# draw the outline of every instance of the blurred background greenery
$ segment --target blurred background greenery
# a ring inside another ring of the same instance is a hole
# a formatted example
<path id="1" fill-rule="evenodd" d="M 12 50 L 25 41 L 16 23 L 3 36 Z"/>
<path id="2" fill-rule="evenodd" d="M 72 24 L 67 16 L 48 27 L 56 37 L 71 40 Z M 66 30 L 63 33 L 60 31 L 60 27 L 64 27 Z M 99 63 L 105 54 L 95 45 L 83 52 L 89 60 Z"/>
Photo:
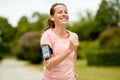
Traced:
<path id="1" fill-rule="evenodd" d="M 85 60 L 87 65 L 90 66 L 120 66 L 120 8 L 119 0 L 110 0 L 112 1 L 105 0 L 101 0 L 101 3 L 98 10 L 97 11 L 97 12 L 94 16 L 90 11 L 86 11 L 86 17 L 80 15 L 79 17 L 83 17 L 77 21 L 73 23 L 68 24 L 67 28 L 72 31 L 78 34 L 80 45 L 78 49 L 78 61 L 83 60 Z M 24 60 L 28 60 L 32 63 L 35 64 L 39 64 L 42 62 L 42 58 L 39 40 L 46 25 L 45 24 L 48 18 L 48 14 L 44 14 L 36 12 L 34 12 L 32 16 L 31 16 L 33 20 L 36 19 L 38 19 L 36 21 L 32 22 L 30 22 L 28 17 L 24 16 L 21 17 L 16 27 L 14 27 L 9 23 L 7 18 L 1 16 L 0 19 L 0 61 L 8 56 L 16 57 L 17 59 Z M 82 64 L 77 63 L 77 69 L 79 69 L 78 67 Z M 113 79 L 108 79 L 111 80 Z"/>

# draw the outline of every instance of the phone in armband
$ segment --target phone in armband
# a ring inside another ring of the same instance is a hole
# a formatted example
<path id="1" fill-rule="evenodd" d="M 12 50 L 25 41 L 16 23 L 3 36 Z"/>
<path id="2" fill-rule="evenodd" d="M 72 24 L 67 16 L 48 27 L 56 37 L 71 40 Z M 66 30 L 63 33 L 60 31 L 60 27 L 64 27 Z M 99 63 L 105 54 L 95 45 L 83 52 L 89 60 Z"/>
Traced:
<path id="1" fill-rule="evenodd" d="M 47 44 L 43 44 L 45 45 L 41 45 L 42 52 L 43 58 L 44 60 L 48 60 L 51 56 L 52 52 L 53 54 L 52 48 Z"/>

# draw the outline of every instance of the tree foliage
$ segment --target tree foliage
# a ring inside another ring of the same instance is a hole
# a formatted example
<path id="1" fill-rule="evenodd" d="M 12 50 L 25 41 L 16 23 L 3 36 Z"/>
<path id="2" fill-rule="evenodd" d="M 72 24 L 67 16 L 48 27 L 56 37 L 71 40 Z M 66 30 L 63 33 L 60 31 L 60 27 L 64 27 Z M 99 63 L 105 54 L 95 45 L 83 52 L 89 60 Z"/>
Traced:
<path id="1" fill-rule="evenodd" d="M 88 11 L 86 13 L 87 17 L 83 17 L 71 27 L 71 30 L 77 33 L 79 37 L 79 40 L 95 40 L 97 37 L 98 39 L 98 37 L 100 33 L 101 28 L 99 26 L 99 22 L 94 19 L 94 16 L 92 16 L 92 13 Z"/>
<path id="2" fill-rule="evenodd" d="M 22 16 L 18 23 L 18 25 L 28 24 L 29 22 L 27 17 L 26 16 Z"/>
<path id="3" fill-rule="evenodd" d="M 18 24 L 18 26 L 16 28 L 16 38 L 18 38 L 24 34 L 25 32 L 34 31 L 40 31 L 41 32 L 45 26 L 45 21 L 47 20 L 48 16 L 47 14 L 41 14 L 37 12 L 33 13 L 31 21 L 33 22 L 30 22 L 30 18 L 29 20 L 26 16 L 22 16 L 19 21 Z M 35 21 L 35 19 L 36 19 L 36 20 Z"/>
<path id="4" fill-rule="evenodd" d="M 11 53 L 10 48 L 11 47 L 12 47 L 14 35 L 14 28 L 10 25 L 12 24 L 9 24 L 8 20 L 6 18 L 2 17 L 0 17 L 0 53 Z"/>
<path id="5" fill-rule="evenodd" d="M 75 23 L 74 24 L 71 29 L 73 31 L 77 33 L 79 37 L 80 40 L 93 40 L 97 39 L 102 32 L 107 29 L 113 27 L 117 27 L 120 21 L 119 18 L 120 13 L 119 12 L 119 6 L 120 8 L 119 3 L 119 1 L 117 0 L 112 1 L 112 0 L 110 1 L 106 0 L 102 0 L 102 1 L 96 14 L 94 15 L 93 16 L 91 12 L 87 10 L 86 15 L 86 17 L 84 17 L 82 16 L 80 20 Z"/>
<path id="6" fill-rule="evenodd" d="M 101 26 L 108 27 L 118 26 L 119 18 L 120 14 L 119 13 L 119 7 L 120 9 L 119 1 L 117 0 L 109 0 L 111 1 L 107 0 L 102 0 L 102 3 L 101 3 L 99 8 L 95 17 L 97 21 L 98 20 L 100 22 Z"/>

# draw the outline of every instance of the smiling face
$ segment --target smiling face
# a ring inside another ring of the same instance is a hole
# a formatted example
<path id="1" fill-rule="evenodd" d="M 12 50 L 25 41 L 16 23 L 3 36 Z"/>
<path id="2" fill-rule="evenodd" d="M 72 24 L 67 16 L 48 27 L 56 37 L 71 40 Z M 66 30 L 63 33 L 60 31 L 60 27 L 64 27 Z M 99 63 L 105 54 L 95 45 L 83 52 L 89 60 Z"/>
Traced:
<path id="1" fill-rule="evenodd" d="M 68 12 L 66 6 L 62 5 L 56 5 L 54 8 L 54 13 L 55 14 L 51 15 L 51 20 L 54 21 L 55 25 L 67 25 L 69 21 L 69 17 Z"/>

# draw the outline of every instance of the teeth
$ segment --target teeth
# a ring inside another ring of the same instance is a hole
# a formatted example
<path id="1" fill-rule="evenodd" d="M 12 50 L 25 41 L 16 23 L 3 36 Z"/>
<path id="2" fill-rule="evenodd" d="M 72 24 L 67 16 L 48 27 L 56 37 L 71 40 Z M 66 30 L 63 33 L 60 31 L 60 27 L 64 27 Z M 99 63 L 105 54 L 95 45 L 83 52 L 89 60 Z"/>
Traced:
<path id="1" fill-rule="evenodd" d="M 61 20 L 65 20 L 67 19 L 63 19 Z"/>
<path id="2" fill-rule="evenodd" d="M 68 20 L 66 18 L 62 18 L 62 20 Z"/>

